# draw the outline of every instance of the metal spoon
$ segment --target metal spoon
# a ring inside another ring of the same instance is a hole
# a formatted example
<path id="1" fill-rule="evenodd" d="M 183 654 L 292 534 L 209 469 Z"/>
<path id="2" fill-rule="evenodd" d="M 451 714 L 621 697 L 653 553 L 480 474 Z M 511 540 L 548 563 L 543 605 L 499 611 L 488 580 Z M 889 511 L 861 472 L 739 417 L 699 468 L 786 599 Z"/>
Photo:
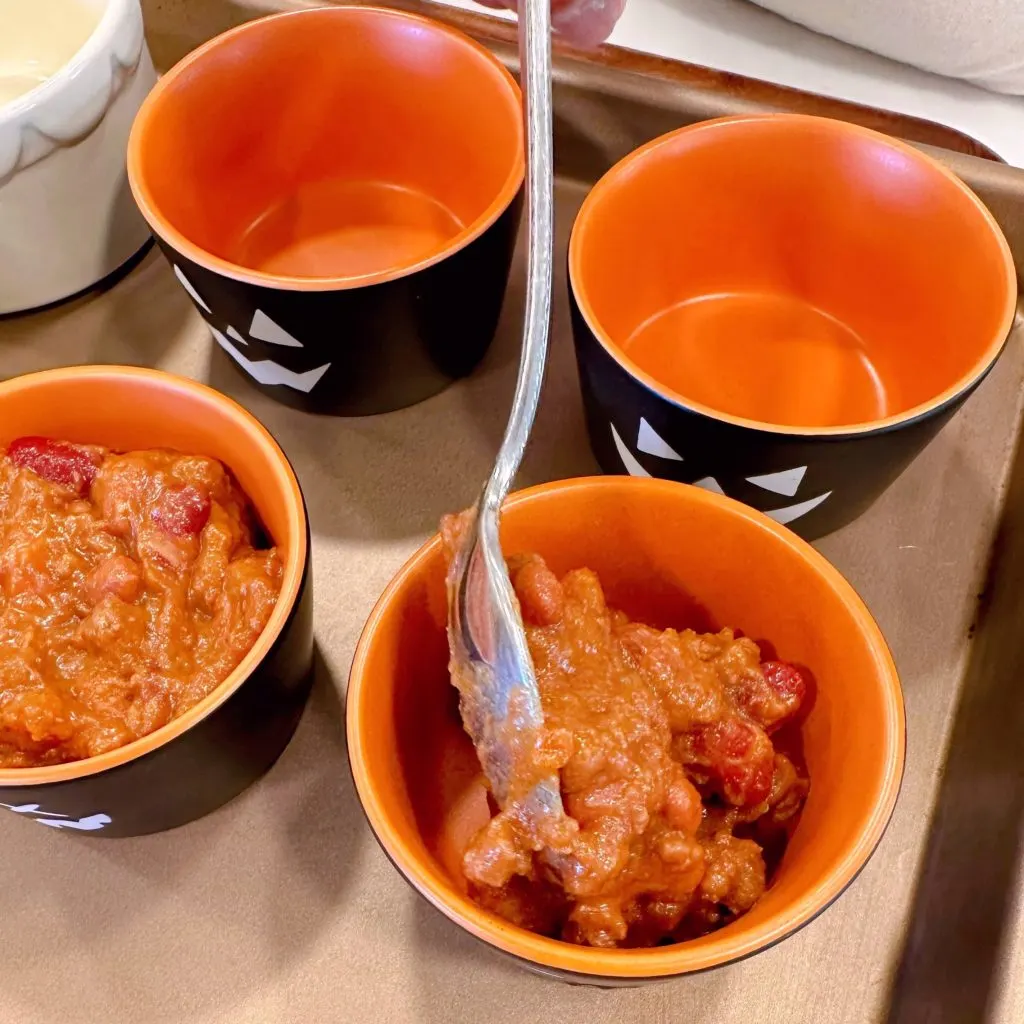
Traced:
<path id="1" fill-rule="evenodd" d="M 537 410 L 547 354 L 551 307 L 554 227 L 550 0 L 521 0 L 519 21 L 520 77 L 523 85 L 527 147 L 528 273 L 523 347 L 516 389 L 505 436 L 492 471 L 468 525 L 450 571 L 448 633 L 453 681 L 460 691 L 460 707 L 465 728 L 472 739 L 496 802 L 505 811 L 514 803 L 518 817 L 532 822 L 535 835 L 555 835 L 565 819 L 557 777 L 537 777 L 532 757 L 542 733 L 543 712 L 517 600 L 513 591 L 499 541 L 499 512 L 520 465 Z M 529 778 L 528 790 L 519 792 L 516 782 Z"/>

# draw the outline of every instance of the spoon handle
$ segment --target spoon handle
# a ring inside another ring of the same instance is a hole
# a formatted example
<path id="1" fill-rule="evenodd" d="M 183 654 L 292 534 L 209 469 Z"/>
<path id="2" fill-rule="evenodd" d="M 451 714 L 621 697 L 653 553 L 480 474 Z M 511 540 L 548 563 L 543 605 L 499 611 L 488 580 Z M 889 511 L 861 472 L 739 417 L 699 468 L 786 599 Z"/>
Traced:
<path id="1" fill-rule="evenodd" d="M 507 495 L 521 462 L 536 413 L 542 386 L 547 353 L 551 314 L 554 237 L 552 91 L 550 0 L 520 0 L 519 27 L 520 75 L 524 96 L 524 112 L 527 155 L 527 197 L 528 227 L 527 284 L 522 353 L 514 399 L 502 445 L 482 498 L 483 511 L 496 513 Z"/>
<path id="2" fill-rule="evenodd" d="M 460 710 L 498 804 L 504 809 L 511 799 L 520 804 L 519 819 L 532 821 L 535 833 L 546 846 L 562 842 L 568 832 L 557 777 L 539 779 L 528 794 L 516 794 L 516 785 L 531 777 L 543 723 L 543 709 L 520 612 L 500 546 L 499 513 L 522 459 L 538 406 L 547 354 L 551 309 L 554 226 L 550 0 L 521 0 L 519 31 L 527 149 L 528 271 L 522 352 L 514 399 L 502 446 L 449 574 L 449 638 L 452 679 L 460 693 Z"/>

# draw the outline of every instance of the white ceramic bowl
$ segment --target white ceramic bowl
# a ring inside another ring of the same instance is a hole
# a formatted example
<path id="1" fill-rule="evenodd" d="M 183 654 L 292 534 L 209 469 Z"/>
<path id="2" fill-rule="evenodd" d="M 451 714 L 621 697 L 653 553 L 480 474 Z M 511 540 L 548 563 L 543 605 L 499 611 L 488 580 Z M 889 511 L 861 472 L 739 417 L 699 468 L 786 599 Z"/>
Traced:
<path id="1" fill-rule="evenodd" d="M 0 108 L 0 314 L 30 310 L 71 296 L 102 281 L 134 256 L 150 238 L 148 229 L 133 203 L 124 166 L 127 142 L 134 116 L 157 79 L 145 40 L 139 0 L 85 0 L 101 11 L 96 29 L 68 64 L 34 89 Z"/>

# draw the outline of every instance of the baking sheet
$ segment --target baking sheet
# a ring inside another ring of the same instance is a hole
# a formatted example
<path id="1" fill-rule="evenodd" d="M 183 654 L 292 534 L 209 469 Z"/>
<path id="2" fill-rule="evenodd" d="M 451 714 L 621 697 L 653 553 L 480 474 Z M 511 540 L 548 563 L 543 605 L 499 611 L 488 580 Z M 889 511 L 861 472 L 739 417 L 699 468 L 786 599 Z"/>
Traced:
<path id="1" fill-rule="evenodd" d="M 363 821 L 346 767 L 341 706 L 350 659 L 361 626 L 384 585 L 445 512 L 470 503 L 499 443 L 515 377 L 523 265 L 517 267 L 500 333 L 486 362 L 472 377 L 415 408 L 369 419 L 317 419 L 276 404 L 252 388 L 217 348 L 164 263 L 154 252 L 110 291 L 40 314 L 0 322 L 0 377 L 68 363 L 119 362 L 151 365 L 204 380 L 241 401 L 268 425 L 293 460 L 307 497 L 313 527 L 318 675 L 313 701 L 291 746 L 267 778 L 222 811 L 173 833 L 117 842 L 67 836 L 9 816 L 0 821 L 0 851 L 7 880 L 0 923 L 5 965 L 0 1021 L 24 1024 L 379 1022 L 383 1024 L 506 1024 L 541 1021 L 807 1024 L 1017 1022 L 1024 1019 L 1024 952 L 1018 843 L 1024 812 L 1024 784 L 1015 743 L 1024 733 L 1024 695 L 1017 607 L 1024 567 L 1024 469 L 1014 455 L 1021 405 L 1024 351 L 1019 329 L 990 377 L 935 441 L 866 517 L 818 544 L 863 594 L 889 639 L 904 680 L 909 726 L 907 771 L 899 806 L 878 852 L 852 888 L 823 916 L 781 945 L 741 964 L 692 978 L 632 990 L 600 991 L 541 980 L 490 953 L 418 898 L 387 862 Z M 786 91 L 738 81 L 694 88 L 620 53 L 599 64 L 559 61 L 557 219 L 561 250 L 588 184 L 628 149 L 665 129 L 718 112 L 784 105 Z M 525 484 L 597 471 L 586 442 L 568 321 L 563 260 L 557 260 L 556 308 L 550 369 L 535 434 L 519 482 Z M 154 52 L 164 65 L 207 36 L 272 4 L 152 0 L 145 5 Z M 975 155 L 950 158 L 987 195 L 1019 252 L 1021 176 Z M 904 132 L 920 143 L 957 143 L 909 123 Z"/>

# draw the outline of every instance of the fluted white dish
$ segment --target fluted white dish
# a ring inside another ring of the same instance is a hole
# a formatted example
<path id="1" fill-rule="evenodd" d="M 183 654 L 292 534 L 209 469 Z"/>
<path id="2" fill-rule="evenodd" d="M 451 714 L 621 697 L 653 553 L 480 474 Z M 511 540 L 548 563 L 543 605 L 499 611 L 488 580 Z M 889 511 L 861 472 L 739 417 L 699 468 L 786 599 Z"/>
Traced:
<path id="1" fill-rule="evenodd" d="M 149 240 L 149 231 L 130 196 L 125 167 L 127 141 L 135 115 L 157 78 L 146 43 L 139 0 L 86 0 L 99 8 L 96 28 L 73 58 L 46 81 L 0 108 L 0 314 L 24 311 L 65 299 L 102 281 L 129 261 Z"/>

